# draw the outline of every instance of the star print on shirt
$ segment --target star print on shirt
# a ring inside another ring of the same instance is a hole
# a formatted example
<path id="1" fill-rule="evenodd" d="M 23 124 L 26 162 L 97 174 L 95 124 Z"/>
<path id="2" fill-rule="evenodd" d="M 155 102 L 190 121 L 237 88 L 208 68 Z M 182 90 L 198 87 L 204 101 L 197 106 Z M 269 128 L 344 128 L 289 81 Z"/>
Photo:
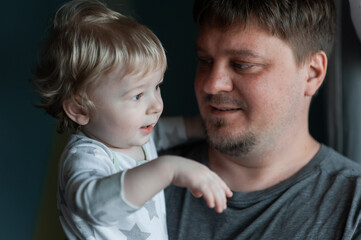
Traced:
<path id="1" fill-rule="evenodd" d="M 146 240 L 151 234 L 146 232 L 142 232 L 140 228 L 139 228 L 137 224 L 136 223 L 130 231 L 119 229 L 119 231 L 123 233 L 127 238 L 127 240 L 135 239 L 138 240 Z"/>
<path id="2" fill-rule="evenodd" d="M 95 237 L 94 230 L 88 226 L 88 225 L 83 222 L 80 222 L 76 223 L 77 226 L 80 231 L 85 238 L 93 237 L 93 238 Z"/>
<path id="3" fill-rule="evenodd" d="M 152 199 L 151 200 L 147 202 L 144 206 L 144 207 L 148 212 L 150 220 L 150 221 L 155 217 L 159 218 L 158 214 L 156 210 L 155 201 L 156 200 Z"/>
<path id="4" fill-rule="evenodd" d="M 84 152 L 90 155 L 95 156 L 96 156 L 96 152 L 97 148 L 93 147 L 87 147 Z"/>
<path id="5" fill-rule="evenodd" d="M 97 170 L 93 169 L 93 170 L 89 172 L 90 177 L 91 177 L 97 174 Z"/>

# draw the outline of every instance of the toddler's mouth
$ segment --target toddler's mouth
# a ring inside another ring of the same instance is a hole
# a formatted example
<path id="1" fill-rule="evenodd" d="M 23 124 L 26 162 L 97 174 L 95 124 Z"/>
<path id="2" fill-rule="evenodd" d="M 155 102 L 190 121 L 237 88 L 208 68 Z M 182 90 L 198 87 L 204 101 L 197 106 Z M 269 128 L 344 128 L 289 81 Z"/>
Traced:
<path id="1" fill-rule="evenodd" d="M 150 134 L 153 130 L 154 127 L 152 123 L 151 125 L 143 126 L 140 128 L 143 133 L 146 134 Z"/>

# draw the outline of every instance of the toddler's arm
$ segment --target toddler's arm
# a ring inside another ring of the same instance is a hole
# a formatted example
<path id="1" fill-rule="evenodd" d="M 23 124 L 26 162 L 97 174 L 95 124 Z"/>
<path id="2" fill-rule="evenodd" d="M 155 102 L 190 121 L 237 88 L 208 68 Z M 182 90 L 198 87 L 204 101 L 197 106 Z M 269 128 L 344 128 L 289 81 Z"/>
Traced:
<path id="1" fill-rule="evenodd" d="M 197 162 L 176 156 L 162 156 L 157 159 L 127 171 L 124 177 L 124 195 L 127 201 L 135 205 L 141 206 L 142 205 L 149 200 L 158 192 L 165 188 L 171 183 L 181 187 L 188 187 L 195 197 L 204 197 L 209 207 L 214 209 L 220 213 L 226 208 L 226 198 L 232 196 L 232 192 L 219 176 L 204 165 Z"/>

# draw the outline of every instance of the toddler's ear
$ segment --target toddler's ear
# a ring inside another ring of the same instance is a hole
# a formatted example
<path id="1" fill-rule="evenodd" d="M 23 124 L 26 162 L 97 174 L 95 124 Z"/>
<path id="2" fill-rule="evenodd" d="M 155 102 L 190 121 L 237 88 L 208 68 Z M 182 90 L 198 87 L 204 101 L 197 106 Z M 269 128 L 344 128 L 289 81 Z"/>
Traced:
<path id="1" fill-rule="evenodd" d="M 79 102 L 77 97 L 73 98 L 75 99 L 68 99 L 63 102 L 62 106 L 65 112 L 69 118 L 78 124 L 82 126 L 88 124 L 89 120 L 89 115 L 79 106 L 81 105 L 76 102 Z"/>

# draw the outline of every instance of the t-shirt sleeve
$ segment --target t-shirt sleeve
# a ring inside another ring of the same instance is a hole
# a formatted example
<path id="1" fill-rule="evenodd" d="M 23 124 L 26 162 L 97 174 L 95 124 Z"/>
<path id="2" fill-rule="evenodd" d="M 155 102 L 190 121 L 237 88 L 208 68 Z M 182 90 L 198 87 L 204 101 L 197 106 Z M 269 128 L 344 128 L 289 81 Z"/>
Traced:
<path id="1" fill-rule="evenodd" d="M 159 119 L 158 123 L 155 128 L 153 137 L 155 142 L 156 147 L 158 151 L 173 147 L 180 144 L 185 143 L 187 140 L 185 125 L 184 120 L 182 117 L 164 117 Z"/>
<path id="2" fill-rule="evenodd" d="M 139 208 L 124 199 L 123 185 L 123 181 L 126 170 L 122 170 L 117 173 L 114 167 L 111 156 L 102 149 L 97 147 L 84 145 L 85 146 L 79 146 L 68 151 L 61 167 L 60 178 L 60 192 L 63 196 L 60 197 L 63 201 L 64 206 L 70 209 L 70 211 L 95 224 L 102 225 L 113 225 L 117 223 L 122 215 L 125 217 Z"/>

